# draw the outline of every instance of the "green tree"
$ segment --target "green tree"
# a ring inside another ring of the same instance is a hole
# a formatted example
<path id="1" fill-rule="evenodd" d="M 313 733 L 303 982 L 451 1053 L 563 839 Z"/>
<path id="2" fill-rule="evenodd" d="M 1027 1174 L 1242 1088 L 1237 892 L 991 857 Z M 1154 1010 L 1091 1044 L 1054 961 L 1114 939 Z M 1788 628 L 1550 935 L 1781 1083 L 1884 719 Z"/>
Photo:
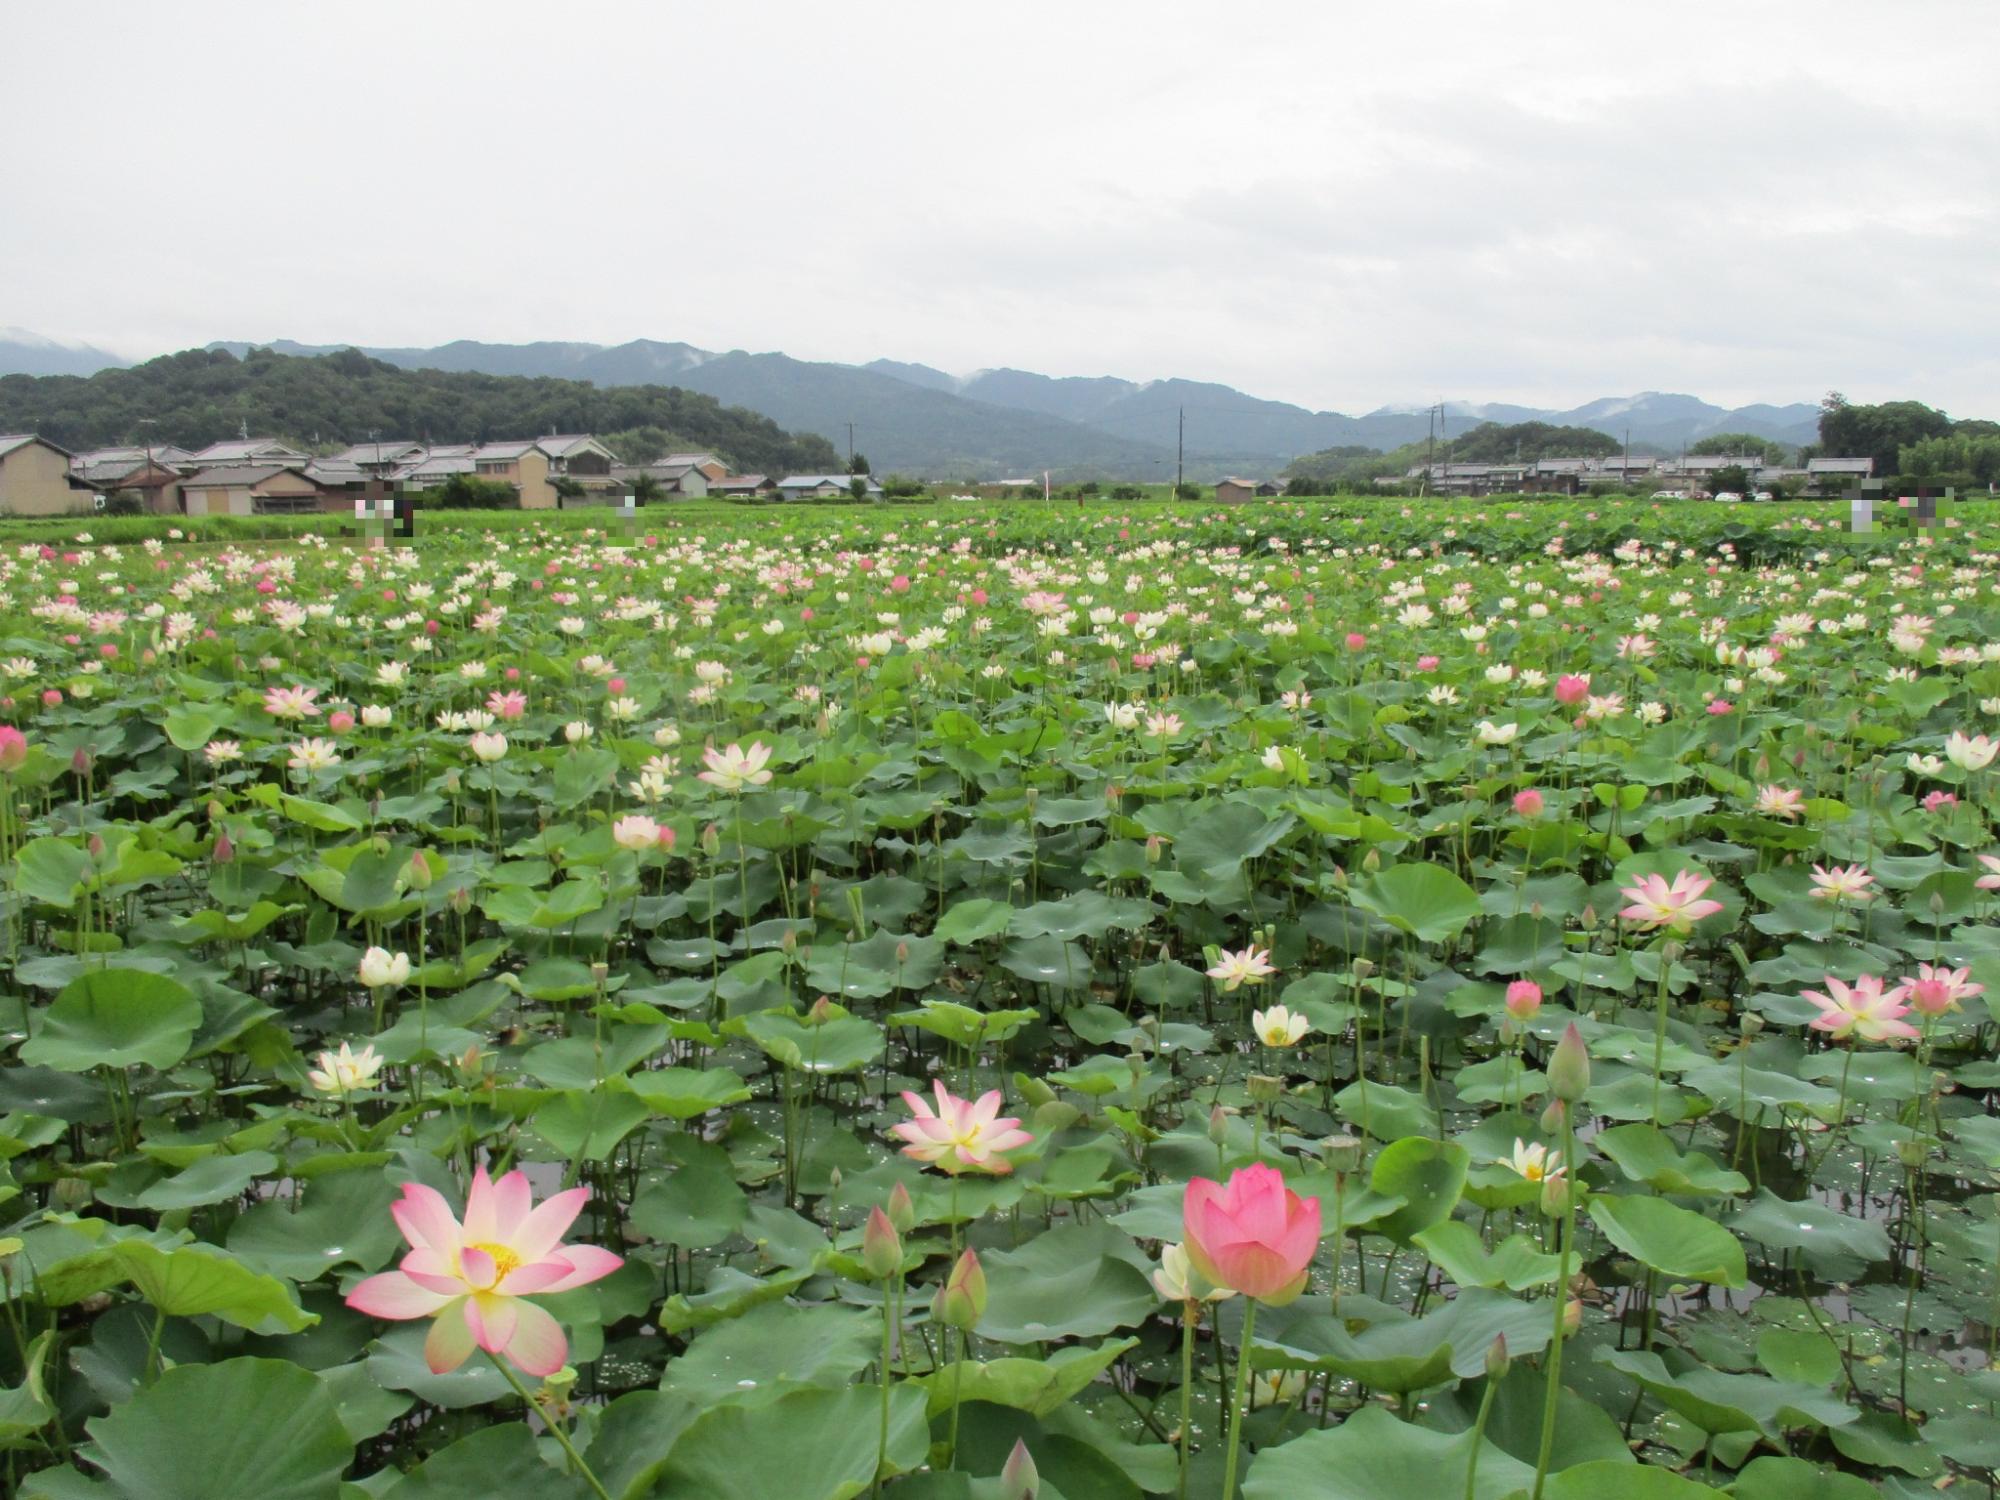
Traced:
<path id="1" fill-rule="evenodd" d="M 667 497 L 665 484 L 653 474 L 641 473 L 631 479 L 631 491 L 637 505 L 646 506 L 661 502 Z"/>
<path id="2" fill-rule="evenodd" d="M 848 473 L 856 475 L 869 475 L 871 471 L 868 460 L 864 454 L 857 452 L 851 458 L 848 467 Z"/>
<path id="3" fill-rule="evenodd" d="M 1691 454 L 1706 455 L 1737 456 L 1756 459 L 1767 465 L 1778 465 L 1784 463 L 1789 451 L 1785 445 L 1748 432 L 1722 432 L 1708 435 L 1689 444 L 1687 451 Z"/>
<path id="4" fill-rule="evenodd" d="M 1914 401 L 1900 401 L 1868 405 L 1850 404 L 1836 392 L 1831 392 L 1823 403 L 1819 424 L 1820 450 L 1830 456 L 1872 457 L 1877 475 L 1897 472 L 1901 447 L 1950 434 L 1953 425 L 1946 413 Z"/>
<path id="5" fill-rule="evenodd" d="M 566 476 L 559 476 L 550 481 L 551 487 L 558 497 L 559 501 L 564 503 L 584 499 L 588 492 L 586 488 L 581 482 Z"/>
<path id="6" fill-rule="evenodd" d="M 849 490 L 851 497 L 858 501 L 866 499 L 868 494 L 867 480 L 862 472 L 856 472 L 850 481 Z"/>

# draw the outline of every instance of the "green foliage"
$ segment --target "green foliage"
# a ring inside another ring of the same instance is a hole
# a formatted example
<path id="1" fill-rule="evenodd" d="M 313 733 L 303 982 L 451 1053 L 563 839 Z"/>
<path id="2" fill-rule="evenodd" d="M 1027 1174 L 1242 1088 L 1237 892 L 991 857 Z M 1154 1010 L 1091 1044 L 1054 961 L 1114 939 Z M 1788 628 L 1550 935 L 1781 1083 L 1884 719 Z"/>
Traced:
<path id="1" fill-rule="evenodd" d="M 126 441 L 143 418 L 160 440 L 196 448 L 237 434 L 240 428 L 306 441 L 316 434 L 362 439 L 371 431 L 420 435 L 440 443 L 485 441 L 551 432 L 671 432 L 749 472 L 826 471 L 840 466 L 834 447 L 821 436 L 788 434 L 766 417 L 681 388 L 652 385 L 601 388 L 584 382 L 399 368 L 351 350 L 319 357 L 296 357 L 253 349 L 241 360 L 224 350 L 193 350 L 90 376 L 0 377 L 0 431 L 38 432 L 65 447 L 82 448 Z"/>
<path id="2" fill-rule="evenodd" d="M 1899 401 L 1869 405 L 1850 404 L 1835 391 L 1824 401 L 1819 424 L 1820 452 L 1830 456 L 1872 457 L 1878 476 L 1895 472 L 1903 446 L 1950 435 L 1954 426 L 1946 413 L 1914 401 Z"/>
<path id="3" fill-rule="evenodd" d="M 1610 457 L 1622 451 L 1620 440 L 1596 429 L 1529 421 L 1515 424 L 1482 423 L 1462 435 L 1451 438 L 1448 455 L 1453 462 L 1483 463 L 1532 462 L 1551 457 Z M 1439 458 L 1444 457 L 1443 444 L 1439 447 Z"/>
<path id="4" fill-rule="evenodd" d="M 426 509 L 518 509 L 518 496 L 514 486 L 504 481 L 482 478 L 475 475 L 459 473 L 451 475 L 441 484 L 423 490 L 420 504 Z"/>
<path id="5" fill-rule="evenodd" d="M 1686 450 L 1690 455 L 1715 455 L 1740 457 L 1770 465 L 1782 464 L 1790 452 L 1784 444 L 1746 432 L 1719 432 L 1707 435 L 1689 443 Z"/>

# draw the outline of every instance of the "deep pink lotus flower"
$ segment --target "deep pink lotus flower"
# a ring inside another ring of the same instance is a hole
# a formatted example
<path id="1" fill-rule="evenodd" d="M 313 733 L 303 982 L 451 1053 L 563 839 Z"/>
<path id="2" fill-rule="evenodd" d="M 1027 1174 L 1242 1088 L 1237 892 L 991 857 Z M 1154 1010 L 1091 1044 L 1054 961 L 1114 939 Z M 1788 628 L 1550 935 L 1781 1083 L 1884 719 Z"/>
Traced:
<path id="1" fill-rule="evenodd" d="M 1984 994 L 1984 985 L 1972 981 L 1970 968 L 1951 968 L 1944 965 L 1919 964 L 1919 978 L 1905 983 L 1912 1008 L 1928 1017 L 1935 1017 L 1958 1007 L 1960 1001 Z"/>
<path id="2" fill-rule="evenodd" d="M 1511 982 L 1506 989 L 1504 1004 L 1507 1014 L 1515 1020 L 1524 1023 L 1535 1018 L 1543 1003 L 1544 993 L 1540 985 L 1531 980 L 1522 979 Z"/>
<path id="3" fill-rule="evenodd" d="M 461 1224 L 442 1195 L 422 1183 L 405 1183 L 403 1198 L 390 1210 L 411 1248 L 396 1270 L 366 1278 L 346 1297 L 347 1305 L 367 1315 L 392 1320 L 435 1318 L 425 1344 L 426 1363 L 435 1374 L 457 1369 L 477 1347 L 508 1358 L 526 1374 L 544 1378 L 562 1368 L 569 1351 L 565 1335 L 553 1316 L 525 1297 L 569 1290 L 598 1280 L 622 1266 L 621 1257 L 595 1246 L 560 1243 L 590 1194 L 582 1186 L 558 1193 L 535 1208 L 527 1176 L 517 1169 L 492 1182 L 483 1167 L 476 1171 Z"/>
<path id="4" fill-rule="evenodd" d="M 9 774 L 21 767 L 27 758 L 29 748 L 26 738 L 20 730 L 13 726 L 0 726 L 0 774 Z"/>
<path id="5" fill-rule="evenodd" d="M 1700 876 L 1689 870 L 1678 871 L 1671 884 L 1659 874 L 1643 876 L 1634 887 L 1620 887 L 1620 893 L 1634 903 L 1618 912 L 1619 918 L 1647 929 L 1663 928 L 1677 934 L 1687 934 L 1695 923 L 1722 910 L 1722 902 L 1701 898 L 1714 882 L 1711 878 Z"/>
<path id="6" fill-rule="evenodd" d="M 1558 678 L 1554 693 L 1557 702 L 1566 705 L 1572 705 L 1582 701 L 1588 694 L 1591 678 L 1586 674 L 1564 674 Z"/>
<path id="7" fill-rule="evenodd" d="M 941 1080 L 933 1080 L 937 1106 L 935 1114 L 922 1096 L 906 1090 L 901 1096 L 916 1118 L 891 1127 L 891 1133 L 904 1141 L 903 1154 L 954 1175 L 967 1170 L 1005 1175 L 1014 1169 L 1002 1153 L 1031 1143 L 1034 1135 L 1018 1129 L 1018 1118 L 997 1116 L 1002 1097 L 998 1090 L 989 1090 L 976 1101 L 952 1096 Z"/>
<path id="8" fill-rule="evenodd" d="M 1306 1285 L 1307 1270 L 1318 1249 L 1321 1231 L 1320 1199 L 1302 1199 L 1288 1188 L 1278 1170 L 1260 1162 L 1232 1174 L 1226 1185 L 1202 1177 L 1189 1181 L 1184 1196 L 1184 1241 L 1188 1259 L 1198 1273 L 1216 1287 L 1226 1287 L 1273 1306 L 1295 1299 Z"/>
<path id="9" fill-rule="evenodd" d="M 1807 1024 L 1841 1039 L 1857 1034 L 1868 1041 L 1918 1038 L 1919 1030 L 1901 1019 L 1910 1009 L 1903 1001 L 1909 992 L 1907 984 L 1886 989 L 1880 976 L 1862 975 L 1851 987 L 1829 974 L 1825 982 L 1828 993 L 1806 990 L 1801 995 L 1821 1011 Z"/>
<path id="10" fill-rule="evenodd" d="M 1527 818 L 1539 817 L 1546 808 L 1546 800 L 1544 794 L 1539 790 L 1531 788 L 1517 793 L 1513 800 L 1514 811 L 1520 816 Z"/>

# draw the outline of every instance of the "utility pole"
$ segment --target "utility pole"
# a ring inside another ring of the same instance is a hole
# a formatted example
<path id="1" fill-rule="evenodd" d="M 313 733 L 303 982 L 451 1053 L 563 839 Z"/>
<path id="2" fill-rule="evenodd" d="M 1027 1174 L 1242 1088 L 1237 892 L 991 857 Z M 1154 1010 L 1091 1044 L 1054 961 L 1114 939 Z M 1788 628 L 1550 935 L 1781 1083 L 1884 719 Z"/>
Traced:
<path id="1" fill-rule="evenodd" d="M 1629 424 L 1625 431 L 1623 453 L 1620 478 L 1621 488 L 1629 484 L 1630 434 Z"/>
<path id="2" fill-rule="evenodd" d="M 1185 410 L 1183 405 L 1178 410 L 1177 456 L 1175 498 L 1179 497 L 1184 481 L 1184 456 Z"/>
<path id="3" fill-rule="evenodd" d="M 1428 495 L 1428 485 L 1434 469 L 1435 431 L 1438 407 L 1434 405 L 1426 409 L 1427 425 L 1426 450 L 1423 478 L 1420 484 L 1420 497 Z"/>
<path id="4" fill-rule="evenodd" d="M 851 421 L 846 424 L 848 437 L 848 451 L 849 473 L 853 473 L 854 449 L 854 425 Z"/>

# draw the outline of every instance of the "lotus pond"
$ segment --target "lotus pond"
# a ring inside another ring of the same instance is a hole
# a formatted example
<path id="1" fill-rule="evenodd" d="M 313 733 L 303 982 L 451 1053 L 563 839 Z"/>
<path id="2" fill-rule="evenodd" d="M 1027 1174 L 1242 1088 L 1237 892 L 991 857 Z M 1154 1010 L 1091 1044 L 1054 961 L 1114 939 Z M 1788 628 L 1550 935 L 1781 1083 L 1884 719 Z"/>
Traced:
<path id="1" fill-rule="evenodd" d="M 1827 1499 L 1991 1489 L 2000 1463 L 2000 927 L 2000 516 L 1975 505 L 1932 534 L 1847 536 L 1827 509 L 1486 502 L 1083 512 L 950 507 L 880 515 L 755 513 L 631 533 L 567 519 L 380 547 L 326 535 L 235 543 L 9 539 L 0 558 L 0 1307 L 0 1440 L 10 1492 L 38 1498 L 670 1497 L 674 1500 L 1137 1500 L 1137 1496 Z"/>

